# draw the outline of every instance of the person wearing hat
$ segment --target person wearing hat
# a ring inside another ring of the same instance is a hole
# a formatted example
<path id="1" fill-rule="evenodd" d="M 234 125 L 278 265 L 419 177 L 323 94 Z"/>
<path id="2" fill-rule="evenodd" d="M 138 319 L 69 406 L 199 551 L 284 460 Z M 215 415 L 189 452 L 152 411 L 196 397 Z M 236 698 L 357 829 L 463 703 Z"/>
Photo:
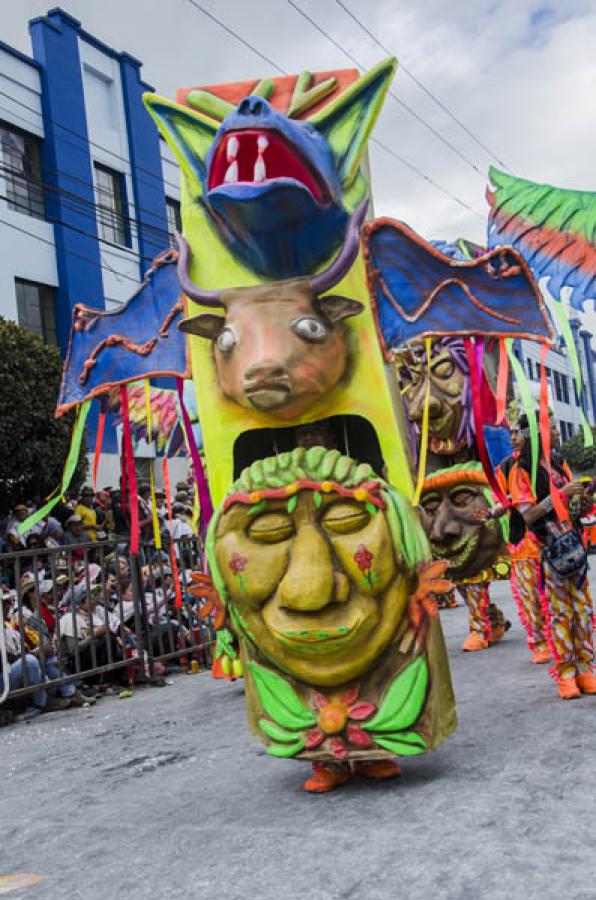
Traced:
<path id="1" fill-rule="evenodd" d="M 510 510 L 509 535 L 507 547 L 511 560 L 510 586 L 518 611 L 520 622 L 526 633 L 528 647 L 532 655 L 530 660 L 534 664 L 545 664 L 553 661 L 548 641 L 548 624 L 545 620 L 540 597 L 540 547 L 536 537 L 513 506 Z M 510 498 L 516 495 L 516 482 L 519 476 L 517 468 L 521 453 L 529 440 L 529 430 L 517 421 L 512 422 L 510 430 L 513 453 L 500 463 L 495 473 L 504 494 Z M 495 507 L 495 515 L 501 512 L 501 507 Z"/>
<path id="2" fill-rule="evenodd" d="M 116 641 L 109 628 L 109 619 L 106 627 L 105 614 L 97 607 L 101 596 L 101 584 L 90 585 L 89 591 L 83 582 L 74 592 L 70 609 L 62 615 L 59 625 L 60 638 L 66 654 L 69 656 L 71 663 L 76 663 L 77 654 L 80 672 L 100 666 L 107 665 L 109 661 L 107 643 L 111 644 L 112 659 L 116 658 L 117 652 Z M 95 652 L 91 649 L 94 644 Z"/>
<path id="3" fill-rule="evenodd" d="M 81 516 L 74 512 L 66 522 L 66 526 L 64 531 L 63 542 L 67 546 L 84 543 L 89 539 L 83 529 L 83 522 Z M 82 561 L 84 558 L 84 551 L 80 546 L 70 551 L 71 560 Z"/>
<path id="4" fill-rule="evenodd" d="M 31 654 L 40 659 L 45 677 L 50 681 L 61 678 L 66 672 L 61 670 L 57 655 L 54 635 L 56 631 L 56 612 L 54 604 L 54 582 L 50 579 L 44 579 L 36 583 L 39 597 L 36 601 L 35 578 L 24 576 L 21 582 L 21 605 L 25 642 Z M 49 689 L 50 699 L 48 706 L 49 710 L 65 708 L 70 705 L 82 705 L 83 699 L 76 696 L 76 685 L 72 681 Z M 69 701 L 61 704 L 60 699 Z"/>
<path id="5" fill-rule="evenodd" d="M 6 527 L 6 533 L 10 549 L 13 550 L 21 550 L 25 548 L 27 536 L 33 533 L 38 533 L 42 530 L 39 525 L 34 526 L 21 534 L 18 530 L 19 526 L 25 521 L 30 513 L 29 507 L 23 503 L 19 503 L 14 506 L 11 516 L 9 516 Z"/>
<path id="6" fill-rule="evenodd" d="M 150 541 L 153 533 L 151 498 L 151 489 L 149 484 L 144 483 L 140 485 L 138 492 L 139 508 L 139 524 L 140 534 L 143 541 Z"/>
<path id="7" fill-rule="evenodd" d="M 592 601 L 586 572 L 579 571 L 564 576 L 559 574 L 553 554 L 565 534 L 565 541 L 573 540 L 574 532 L 578 530 L 573 508 L 577 504 L 580 515 L 584 486 L 573 475 L 559 451 L 559 434 L 555 424 L 551 423 L 550 436 L 551 451 L 550 459 L 546 458 L 541 433 L 538 434 L 538 464 L 534 488 L 532 484 L 532 460 L 529 421 L 527 416 L 521 415 L 519 424 L 526 441 L 514 466 L 515 474 L 510 480 L 510 492 L 512 503 L 536 537 L 541 555 L 540 595 L 542 608 L 548 627 L 548 640 L 554 663 L 552 673 L 557 683 L 560 698 L 566 700 L 579 698 L 583 694 L 596 695 L 592 618 Z M 578 559 L 581 549 L 581 539 L 579 536 L 575 552 Z M 555 501 L 561 509 L 561 519 L 555 507 Z"/>
<path id="8" fill-rule="evenodd" d="M 17 599 L 17 593 L 14 589 L 3 593 L 0 600 L 2 607 L 2 620 L 6 645 L 8 672 L 4 673 L 2 667 L 2 660 L 0 656 L 0 695 L 4 690 L 4 676 L 8 674 L 9 691 L 15 691 L 27 686 L 39 686 L 38 690 L 29 695 L 30 704 L 24 714 L 27 719 L 35 717 L 46 710 L 48 703 L 48 695 L 46 690 L 42 687 L 44 680 L 39 661 L 33 654 L 28 653 L 22 654 L 22 645 L 21 636 L 11 615 L 11 610 Z"/>
<path id="9" fill-rule="evenodd" d="M 97 520 L 97 514 L 93 506 L 94 494 L 93 489 L 88 486 L 84 486 L 81 492 L 78 504 L 76 506 L 74 511 L 76 515 L 80 516 L 83 529 L 87 536 L 92 542 L 96 542 Z"/>

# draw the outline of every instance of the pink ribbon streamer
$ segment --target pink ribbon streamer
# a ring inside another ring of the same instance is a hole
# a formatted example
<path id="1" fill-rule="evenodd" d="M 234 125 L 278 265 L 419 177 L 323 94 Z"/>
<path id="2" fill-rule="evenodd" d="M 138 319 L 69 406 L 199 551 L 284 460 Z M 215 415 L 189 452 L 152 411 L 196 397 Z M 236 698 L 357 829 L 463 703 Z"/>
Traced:
<path id="1" fill-rule="evenodd" d="M 177 391 L 190 453 L 192 460 L 197 484 L 200 508 L 200 529 L 202 533 L 206 532 L 207 527 L 213 514 L 213 508 L 206 477 L 193 433 L 189 415 L 183 399 L 183 382 L 182 378 L 176 378 Z"/>

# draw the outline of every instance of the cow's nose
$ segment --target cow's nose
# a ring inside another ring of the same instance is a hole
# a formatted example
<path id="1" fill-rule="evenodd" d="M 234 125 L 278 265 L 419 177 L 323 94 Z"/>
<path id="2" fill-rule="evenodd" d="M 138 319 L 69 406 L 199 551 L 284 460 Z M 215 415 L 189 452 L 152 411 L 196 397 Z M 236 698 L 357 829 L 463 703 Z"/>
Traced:
<path id="1" fill-rule="evenodd" d="M 275 362 L 264 362 L 251 365 L 244 374 L 244 379 L 245 383 L 264 380 L 278 380 L 287 379 L 289 375 L 287 368 L 280 364 Z"/>
<path id="2" fill-rule="evenodd" d="M 263 117 L 269 112 L 271 108 L 268 102 L 262 98 L 257 96 L 247 96 L 239 104 L 237 108 L 237 114 L 245 116 Z"/>

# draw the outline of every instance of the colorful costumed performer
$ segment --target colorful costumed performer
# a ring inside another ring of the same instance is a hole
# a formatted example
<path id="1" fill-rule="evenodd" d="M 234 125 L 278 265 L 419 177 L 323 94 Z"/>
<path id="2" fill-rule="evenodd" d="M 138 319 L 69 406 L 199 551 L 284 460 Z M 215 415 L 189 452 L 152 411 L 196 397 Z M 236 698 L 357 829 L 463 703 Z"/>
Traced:
<path id="1" fill-rule="evenodd" d="M 254 462 L 233 485 L 209 526 L 208 549 L 213 577 L 241 643 L 243 661 L 248 663 L 247 701 L 251 728 L 267 744 L 270 755 L 311 760 L 316 763 L 307 790 L 324 791 L 351 778 L 350 760 L 356 772 L 375 779 L 400 773 L 392 757 L 420 754 L 438 745 L 456 726 L 446 653 L 431 590 L 441 590 L 444 564 L 428 565 L 428 547 L 422 530 L 405 497 L 376 476 L 368 464 L 360 464 L 337 451 L 312 446 Z"/>

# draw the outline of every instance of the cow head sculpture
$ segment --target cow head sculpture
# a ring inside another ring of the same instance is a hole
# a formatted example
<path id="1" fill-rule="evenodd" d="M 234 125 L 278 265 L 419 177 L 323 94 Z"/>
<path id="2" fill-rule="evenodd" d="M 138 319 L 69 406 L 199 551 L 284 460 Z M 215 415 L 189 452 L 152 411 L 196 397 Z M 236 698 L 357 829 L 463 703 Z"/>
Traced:
<path id="1" fill-rule="evenodd" d="M 219 383 L 224 394 L 244 407 L 270 413 L 283 420 L 296 419 L 339 382 L 348 367 L 350 352 L 344 319 L 362 312 L 363 304 L 353 299 L 327 294 L 349 271 L 358 254 L 360 229 L 368 205 L 366 200 L 350 219 L 342 249 L 336 259 L 323 271 L 309 278 L 297 278 L 255 286 L 227 289 L 220 292 L 203 291 L 192 282 L 188 274 L 189 248 L 184 238 L 177 234 L 180 255 L 178 265 L 180 285 L 190 299 L 204 306 L 223 307 L 225 314 L 201 313 L 180 323 L 181 330 L 211 340 Z"/>

